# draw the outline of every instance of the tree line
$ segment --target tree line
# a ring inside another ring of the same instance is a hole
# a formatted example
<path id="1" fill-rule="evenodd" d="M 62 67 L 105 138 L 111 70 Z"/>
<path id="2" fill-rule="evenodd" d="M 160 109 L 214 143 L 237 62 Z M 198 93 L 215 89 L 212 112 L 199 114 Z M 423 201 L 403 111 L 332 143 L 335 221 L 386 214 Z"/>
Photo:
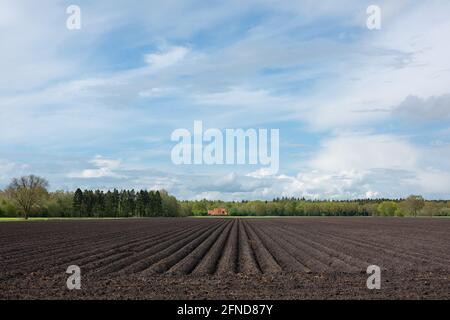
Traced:
<path id="1" fill-rule="evenodd" d="M 154 217 L 160 216 L 167 217 L 183 216 L 189 214 L 184 212 L 177 199 L 164 190 L 110 190 L 106 191 L 100 190 L 83 190 L 79 188 L 74 192 L 57 191 L 48 193 L 48 181 L 40 177 L 31 175 L 12 180 L 8 187 L 0 193 L 0 217 L 15 217 L 22 216 L 27 219 L 29 216 L 48 217 Z"/>
<path id="2" fill-rule="evenodd" d="M 396 216 L 400 217 L 407 216 L 450 216 L 450 201 L 433 201 L 425 200 L 420 196 L 412 195 L 405 199 L 377 199 L 339 200 L 315 200 L 300 198 L 278 198 L 271 201 L 251 201 L 229 202 L 204 200 L 194 201 L 182 201 L 181 205 L 194 216 L 206 216 L 209 209 L 220 207 L 227 209 L 230 215 L 241 216 Z"/>
<path id="3" fill-rule="evenodd" d="M 180 201 L 164 190 L 83 190 L 79 188 L 74 192 L 60 191 L 48 192 L 48 182 L 43 178 L 31 175 L 12 180 L 8 187 L 0 193 L 0 217 L 17 217 L 22 216 L 26 218 L 30 216 L 49 217 L 165 217 L 206 216 L 209 209 L 225 208 L 231 216 L 399 216 L 450 216 L 450 201 L 428 201 L 417 195 L 412 195 L 405 199 L 370 199 L 335 201 L 325 200 L 313 200 L 302 198 L 277 198 L 270 201 L 214 201 L 210 200 Z"/>
<path id="4" fill-rule="evenodd" d="M 136 192 L 133 190 L 121 190 L 120 192 L 116 189 L 106 192 L 99 190 L 85 190 L 77 189 L 73 196 L 73 213 L 77 216 L 100 217 L 105 217 L 109 216 L 116 217 L 149 217 L 163 215 L 163 210 L 162 199 L 160 191 L 153 191 L 141 190 Z"/>

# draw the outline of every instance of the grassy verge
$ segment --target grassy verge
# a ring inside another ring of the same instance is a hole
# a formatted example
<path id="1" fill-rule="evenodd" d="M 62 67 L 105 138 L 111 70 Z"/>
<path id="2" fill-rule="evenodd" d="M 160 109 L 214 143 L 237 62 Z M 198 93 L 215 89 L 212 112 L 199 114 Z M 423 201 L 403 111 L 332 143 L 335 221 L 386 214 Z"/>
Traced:
<path id="1" fill-rule="evenodd" d="M 369 218 L 372 216 L 191 216 L 188 218 L 199 218 L 203 219 L 218 218 L 222 218 L 231 219 L 235 218 L 262 219 L 271 219 L 278 218 L 282 219 L 309 218 L 325 218 L 329 217 L 340 218 L 348 218 L 361 217 L 365 217 Z"/>
<path id="2" fill-rule="evenodd" d="M 45 221 L 52 221 L 89 220 L 109 220 L 132 219 L 141 219 L 164 218 L 162 217 L 148 217 L 144 218 L 126 217 L 31 217 L 26 220 L 24 218 L 16 217 L 0 217 L 0 222 L 22 222 Z M 280 219 L 313 218 L 325 218 L 329 217 L 338 218 L 354 218 L 358 217 L 363 218 L 372 218 L 372 216 L 190 216 L 183 218 L 206 219 L 212 219 L 216 218 L 233 219 L 239 218 L 252 219 Z M 431 217 L 419 216 L 417 217 L 381 217 L 384 218 L 408 219 L 419 218 L 429 218 Z M 430 218 L 439 219 L 450 219 L 450 216 L 434 216 Z"/>
<path id="3" fill-rule="evenodd" d="M 212 218 L 228 218 L 232 219 L 235 218 L 266 219 L 281 218 L 281 219 L 304 218 L 340 218 L 344 219 L 349 218 L 384 218 L 407 219 L 420 218 L 432 218 L 443 219 L 450 218 L 450 216 L 435 216 L 431 217 L 427 216 L 419 216 L 415 217 L 409 216 L 404 217 L 392 216 L 335 216 L 190 216 L 189 218 L 209 219 Z"/>
<path id="4" fill-rule="evenodd" d="M 24 218 L 18 217 L 0 217 L 0 222 L 27 222 L 40 221 L 61 220 L 65 220 L 63 221 L 70 220 L 110 220 L 129 219 L 134 219 L 132 218 L 110 217 L 31 217 L 26 220 Z"/>
<path id="5" fill-rule="evenodd" d="M 24 221 L 22 222 L 31 221 L 44 221 L 48 220 L 48 218 L 44 218 L 38 217 L 29 218 L 28 220 L 23 219 L 25 218 L 13 217 L 1 217 L 0 220 L 0 222 L 7 222 Z"/>

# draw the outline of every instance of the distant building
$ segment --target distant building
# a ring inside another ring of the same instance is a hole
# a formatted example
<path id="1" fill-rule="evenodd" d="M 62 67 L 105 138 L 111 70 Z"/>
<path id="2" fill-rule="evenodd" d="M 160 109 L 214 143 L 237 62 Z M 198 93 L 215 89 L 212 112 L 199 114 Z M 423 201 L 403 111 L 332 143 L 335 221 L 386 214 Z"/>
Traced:
<path id="1" fill-rule="evenodd" d="M 227 210 L 224 208 L 215 208 L 211 210 L 208 210 L 208 215 L 213 216 L 227 216 L 229 215 Z"/>

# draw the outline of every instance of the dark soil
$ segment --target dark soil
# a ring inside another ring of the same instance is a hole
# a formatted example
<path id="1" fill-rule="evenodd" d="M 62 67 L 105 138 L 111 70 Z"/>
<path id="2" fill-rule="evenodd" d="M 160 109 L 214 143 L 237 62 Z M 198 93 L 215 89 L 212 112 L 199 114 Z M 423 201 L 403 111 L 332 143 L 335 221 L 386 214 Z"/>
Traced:
<path id="1" fill-rule="evenodd" d="M 450 219 L 368 218 L 328 218 L 245 219 L 193 219 L 159 218 L 151 219 L 12 222 L 0 223 L 0 299 L 402 299 L 450 299 Z M 81 268 L 82 290 L 67 290 L 65 269 L 70 265 L 77 265 Z M 366 286 L 368 265 L 379 265 L 381 269 L 381 290 L 369 290 Z"/>

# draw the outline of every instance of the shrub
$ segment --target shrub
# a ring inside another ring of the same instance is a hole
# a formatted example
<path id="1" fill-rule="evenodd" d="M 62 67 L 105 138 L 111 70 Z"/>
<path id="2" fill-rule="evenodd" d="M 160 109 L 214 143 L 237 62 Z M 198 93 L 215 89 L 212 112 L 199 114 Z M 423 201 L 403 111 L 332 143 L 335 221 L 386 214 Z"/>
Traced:
<path id="1" fill-rule="evenodd" d="M 383 201 L 383 202 L 379 204 L 377 208 L 381 216 L 393 216 L 395 215 L 398 208 L 397 204 L 395 202 L 391 201 Z"/>

